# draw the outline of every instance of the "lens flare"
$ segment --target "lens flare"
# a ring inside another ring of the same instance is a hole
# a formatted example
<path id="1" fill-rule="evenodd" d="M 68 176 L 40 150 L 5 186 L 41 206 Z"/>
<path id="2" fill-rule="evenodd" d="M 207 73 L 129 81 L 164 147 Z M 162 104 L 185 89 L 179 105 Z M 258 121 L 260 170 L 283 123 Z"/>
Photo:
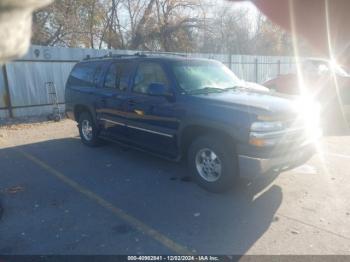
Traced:
<path id="1" fill-rule="evenodd" d="M 320 122 L 321 108 L 319 104 L 312 99 L 312 97 L 302 96 L 297 100 L 295 104 L 298 115 L 296 122 L 301 122 L 305 129 L 306 134 L 309 140 L 314 140 L 312 141 L 319 139 L 322 134 L 321 124 Z"/>

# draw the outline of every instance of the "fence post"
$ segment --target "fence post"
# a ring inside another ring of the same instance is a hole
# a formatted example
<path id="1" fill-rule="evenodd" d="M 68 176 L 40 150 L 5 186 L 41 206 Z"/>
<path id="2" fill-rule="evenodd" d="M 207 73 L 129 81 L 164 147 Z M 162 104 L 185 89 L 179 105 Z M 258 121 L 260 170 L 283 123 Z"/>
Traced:
<path id="1" fill-rule="evenodd" d="M 255 58 L 255 82 L 258 83 L 258 60 L 259 59 Z"/>
<path id="2" fill-rule="evenodd" d="M 5 94 L 5 101 L 7 109 L 8 109 L 10 118 L 13 118 L 13 111 L 11 99 L 10 93 L 8 80 L 8 76 L 7 71 L 6 64 L 3 64 L 2 67 L 2 72 L 4 80 Z"/>
<path id="3" fill-rule="evenodd" d="M 230 51 L 229 54 L 229 62 L 228 60 L 230 70 L 232 71 L 232 55 Z"/>
<path id="4" fill-rule="evenodd" d="M 277 64 L 278 68 L 278 72 L 277 70 L 278 73 L 278 77 L 281 73 L 281 62 L 279 59 Z"/>

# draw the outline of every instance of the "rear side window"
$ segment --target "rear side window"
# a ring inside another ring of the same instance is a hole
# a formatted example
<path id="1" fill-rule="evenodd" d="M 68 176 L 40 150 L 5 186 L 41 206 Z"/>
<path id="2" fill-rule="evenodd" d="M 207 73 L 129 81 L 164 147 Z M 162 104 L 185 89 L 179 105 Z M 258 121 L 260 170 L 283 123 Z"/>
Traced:
<path id="1" fill-rule="evenodd" d="M 120 63 L 115 63 L 111 64 L 108 70 L 105 78 L 104 87 L 107 88 L 112 88 L 117 89 L 121 91 L 125 91 L 127 89 L 129 81 L 130 63 L 124 62 L 118 62 Z"/>
<path id="2" fill-rule="evenodd" d="M 102 68 L 102 63 L 96 62 L 92 63 L 81 63 L 76 65 L 73 69 L 67 82 L 71 85 L 83 87 L 95 87 L 98 81 Z"/>

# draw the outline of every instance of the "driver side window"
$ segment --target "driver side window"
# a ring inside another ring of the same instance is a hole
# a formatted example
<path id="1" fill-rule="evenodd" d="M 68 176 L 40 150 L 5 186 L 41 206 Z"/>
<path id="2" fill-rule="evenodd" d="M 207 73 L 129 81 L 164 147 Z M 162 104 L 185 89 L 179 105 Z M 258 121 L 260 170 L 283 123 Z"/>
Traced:
<path id="1" fill-rule="evenodd" d="M 156 63 L 151 63 L 147 62 L 149 63 L 140 63 L 138 67 L 136 75 L 134 80 L 133 91 L 134 93 L 148 94 L 148 88 L 150 84 L 154 83 L 161 84 L 167 86 L 168 86 L 168 81 L 166 75 L 164 71 L 160 65 Z"/>

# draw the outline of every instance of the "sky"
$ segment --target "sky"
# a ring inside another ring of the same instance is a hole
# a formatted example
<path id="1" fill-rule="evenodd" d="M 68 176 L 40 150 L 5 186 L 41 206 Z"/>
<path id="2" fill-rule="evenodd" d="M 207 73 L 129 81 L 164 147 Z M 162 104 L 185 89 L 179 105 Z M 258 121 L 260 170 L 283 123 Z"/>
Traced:
<path id="1" fill-rule="evenodd" d="M 258 15 L 261 13 L 252 2 L 248 1 L 232 2 L 230 2 L 226 0 L 216 0 L 212 1 L 208 0 L 203 0 L 210 6 L 212 6 L 213 14 L 215 13 L 215 8 L 221 8 L 224 6 L 226 6 L 233 9 L 243 9 L 247 11 L 249 16 L 251 20 L 252 18 L 252 24 L 254 24 L 254 20 L 257 19 Z"/>

